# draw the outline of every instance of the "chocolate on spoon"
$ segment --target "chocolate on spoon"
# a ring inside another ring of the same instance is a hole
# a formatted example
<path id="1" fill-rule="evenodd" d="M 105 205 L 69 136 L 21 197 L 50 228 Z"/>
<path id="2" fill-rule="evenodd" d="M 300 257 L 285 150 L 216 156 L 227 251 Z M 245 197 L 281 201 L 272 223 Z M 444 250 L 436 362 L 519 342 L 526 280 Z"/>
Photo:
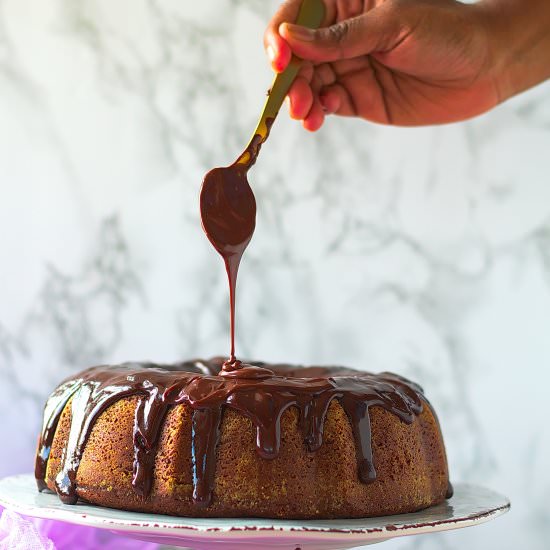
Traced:
<path id="1" fill-rule="evenodd" d="M 267 139 L 272 125 L 289 90 L 300 69 L 301 60 L 294 56 L 285 71 L 277 75 L 273 83 L 254 134 L 247 147 L 234 163 L 227 167 L 214 168 L 205 175 L 200 194 L 200 206 L 202 225 L 207 237 L 224 260 L 228 277 L 230 294 L 230 321 L 231 343 L 230 357 L 223 365 L 223 372 L 231 372 L 241 368 L 241 363 L 235 357 L 235 301 L 237 273 L 243 253 L 251 239 L 255 228 L 256 210 L 255 198 L 247 179 L 248 170 L 255 163 L 262 144 Z M 303 0 L 296 23 L 311 28 L 317 28 L 323 20 L 325 9 L 323 0 Z"/>

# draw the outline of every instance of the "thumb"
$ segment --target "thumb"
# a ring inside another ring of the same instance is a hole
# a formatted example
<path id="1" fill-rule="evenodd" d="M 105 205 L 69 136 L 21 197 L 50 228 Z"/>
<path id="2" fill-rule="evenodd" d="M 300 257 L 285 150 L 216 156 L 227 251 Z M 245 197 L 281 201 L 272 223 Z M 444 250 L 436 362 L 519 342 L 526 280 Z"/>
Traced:
<path id="1" fill-rule="evenodd" d="M 294 54 L 301 58 L 320 63 L 346 59 L 377 52 L 389 51 L 403 38 L 403 30 L 394 14 L 382 9 L 375 9 L 359 16 L 339 22 L 331 26 L 318 29 L 312 29 L 288 23 L 282 23 L 278 31 L 290 46 Z"/>

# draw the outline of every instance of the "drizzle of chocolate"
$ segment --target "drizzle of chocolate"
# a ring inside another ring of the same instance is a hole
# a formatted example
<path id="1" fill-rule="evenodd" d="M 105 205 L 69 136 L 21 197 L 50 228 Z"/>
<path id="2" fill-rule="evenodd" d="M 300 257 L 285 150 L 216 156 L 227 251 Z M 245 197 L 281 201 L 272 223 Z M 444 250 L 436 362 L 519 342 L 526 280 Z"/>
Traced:
<path id="1" fill-rule="evenodd" d="M 209 240 L 224 260 L 229 283 L 230 299 L 230 335 L 231 341 L 230 356 L 222 368 L 230 371 L 240 368 L 241 362 L 235 358 L 235 310 L 237 274 L 242 256 L 251 239 L 255 229 L 256 209 L 255 198 L 247 179 L 247 172 L 255 163 L 262 144 L 268 137 L 274 119 L 269 117 L 266 121 L 267 132 L 265 137 L 259 134 L 255 134 L 249 145 L 234 163 L 228 167 L 214 168 L 205 175 L 200 194 L 200 206 L 202 226 Z"/>
<path id="2" fill-rule="evenodd" d="M 448 484 L 446 493 L 445 498 L 448 499 L 452 498 L 452 497 L 454 493 L 454 488 L 450 481 L 448 481 Z"/>
<path id="3" fill-rule="evenodd" d="M 235 410 L 251 420 L 256 429 L 256 449 L 261 458 L 272 459 L 278 455 L 281 441 L 280 423 L 283 413 L 291 406 L 298 407 L 300 427 L 308 451 L 316 451 L 322 446 L 324 421 L 331 401 L 337 399 L 349 418 L 356 444 L 359 479 L 370 484 L 376 477 L 371 446 L 369 406 L 381 406 L 407 424 L 411 424 L 427 402 L 419 386 L 395 374 L 385 373 L 376 375 L 340 367 L 294 367 L 287 365 L 244 364 L 240 369 L 218 371 L 223 367 L 223 358 L 215 358 L 207 361 L 197 360 L 174 365 L 163 365 L 127 363 L 121 365 L 93 367 L 60 385 L 47 401 L 36 460 L 35 473 L 39 490 L 46 489 L 45 478 L 52 442 L 63 410 L 70 402 L 71 425 L 55 484 L 56 491 L 63 503 L 74 504 L 77 500 L 76 476 L 85 446 L 97 419 L 108 407 L 123 398 L 134 396 L 138 398 L 134 421 L 133 437 L 134 455 L 132 484 L 136 492 L 146 498 L 150 491 L 156 451 L 163 421 L 171 406 L 185 404 L 192 408 L 193 500 L 197 506 L 207 507 L 211 503 L 216 463 L 216 454 L 224 408 Z"/>

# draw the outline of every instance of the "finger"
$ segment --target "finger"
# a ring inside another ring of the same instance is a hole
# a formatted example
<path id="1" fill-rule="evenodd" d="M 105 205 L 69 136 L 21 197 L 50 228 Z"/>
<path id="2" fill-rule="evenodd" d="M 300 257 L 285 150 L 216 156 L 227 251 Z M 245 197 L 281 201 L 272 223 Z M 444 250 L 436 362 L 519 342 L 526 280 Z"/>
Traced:
<path id="1" fill-rule="evenodd" d="M 316 71 L 311 79 L 310 86 L 311 88 L 314 94 L 314 95 L 318 96 L 318 95 L 320 91 L 322 87 L 323 89 L 323 83 Z"/>
<path id="2" fill-rule="evenodd" d="M 273 68 L 277 72 L 281 72 L 286 68 L 291 57 L 291 51 L 287 43 L 280 35 L 278 30 L 280 25 L 285 22 L 294 22 L 297 17 L 302 0 L 287 0 L 281 5 L 272 18 L 265 31 L 264 36 L 264 46 Z"/>
<path id="3" fill-rule="evenodd" d="M 287 66 L 291 58 L 291 50 L 287 43 L 280 35 L 279 28 L 282 23 L 292 23 L 296 21 L 303 0 L 286 0 L 281 5 L 270 21 L 264 34 L 264 47 L 273 67 L 276 72 L 282 72 Z M 335 20 L 336 14 L 336 1 L 325 0 L 325 14 L 321 25 L 324 26 L 328 25 Z M 362 0 L 352 0 L 356 2 Z"/>
<path id="4" fill-rule="evenodd" d="M 374 9 L 379 3 L 380 5 L 380 0 L 364 0 L 364 11 L 368 11 Z"/>
<path id="5" fill-rule="evenodd" d="M 289 109 L 291 118 L 298 120 L 304 120 L 312 108 L 313 100 L 313 94 L 310 86 L 307 80 L 302 77 L 297 77 L 289 91 L 288 96 L 290 103 Z"/>
<path id="6" fill-rule="evenodd" d="M 365 56 L 358 57 L 349 59 L 344 59 L 330 64 L 330 66 L 334 72 L 337 79 L 351 73 L 360 72 L 366 69 L 370 69 L 370 63 L 369 58 Z"/>
<path id="7" fill-rule="evenodd" d="M 340 109 L 341 103 L 341 99 L 339 94 L 328 89 L 323 89 L 319 96 L 319 100 L 324 111 L 326 115 L 330 115 L 336 113 Z"/>
<path id="8" fill-rule="evenodd" d="M 310 111 L 306 117 L 303 122 L 303 127 L 307 130 L 313 132 L 317 131 L 322 125 L 324 121 L 324 113 L 323 108 L 320 103 L 318 98 L 313 99 L 313 104 Z"/>
<path id="9" fill-rule="evenodd" d="M 307 82 L 311 82 L 313 76 L 315 71 L 315 68 L 311 62 L 307 61 L 303 61 L 299 70 L 297 77 L 303 77 Z"/>
<path id="10" fill-rule="evenodd" d="M 315 72 L 322 86 L 327 86 L 333 84 L 336 80 L 336 76 L 335 72 L 330 64 L 325 63 L 319 65 L 315 67 Z"/>
<path id="11" fill-rule="evenodd" d="M 279 29 L 279 33 L 289 44 L 293 53 L 304 59 L 308 59 L 316 63 L 329 62 L 366 55 L 375 52 L 381 52 L 389 50 L 403 38 L 404 28 L 400 25 L 398 16 L 386 5 L 381 6 L 359 16 L 339 22 L 331 26 L 315 30 L 289 23 L 282 23 Z"/>
<path id="12" fill-rule="evenodd" d="M 367 2 L 368 4 L 368 0 L 336 0 L 336 4 L 338 13 L 338 18 L 341 20 L 348 19 L 359 15 L 365 11 L 364 7 L 364 3 Z"/>
<path id="13" fill-rule="evenodd" d="M 347 90 L 339 83 L 323 88 L 319 96 L 319 100 L 326 114 L 337 114 L 341 116 L 357 116 L 356 109 Z"/>

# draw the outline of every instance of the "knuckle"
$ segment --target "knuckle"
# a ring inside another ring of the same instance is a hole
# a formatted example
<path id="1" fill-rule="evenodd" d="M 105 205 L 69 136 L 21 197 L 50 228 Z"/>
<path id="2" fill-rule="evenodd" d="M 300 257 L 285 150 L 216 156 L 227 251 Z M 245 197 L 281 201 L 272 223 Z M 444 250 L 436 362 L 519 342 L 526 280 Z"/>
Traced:
<path id="1" fill-rule="evenodd" d="M 345 20 L 327 28 L 327 37 L 328 41 L 334 44 L 338 45 L 344 42 L 349 34 L 350 28 L 349 20 Z"/>

